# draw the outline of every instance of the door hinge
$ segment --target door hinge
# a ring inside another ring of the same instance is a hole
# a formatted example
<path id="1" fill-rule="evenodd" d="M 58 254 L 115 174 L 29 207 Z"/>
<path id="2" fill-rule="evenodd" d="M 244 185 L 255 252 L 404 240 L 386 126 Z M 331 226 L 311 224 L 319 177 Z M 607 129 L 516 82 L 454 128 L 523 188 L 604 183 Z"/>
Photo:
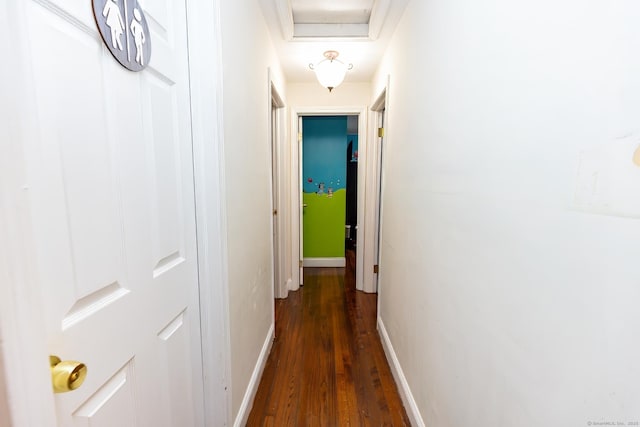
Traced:
<path id="1" fill-rule="evenodd" d="M 299 260 L 299 268 L 303 268 L 303 261 L 301 260 Z"/>
<path id="2" fill-rule="evenodd" d="M 298 142 L 301 142 L 303 137 L 302 136 L 302 132 L 299 132 L 298 135 Z"/>
<path id="3" fill-rule="evenodd" d="M 383 136 L 384 138 L 384 129 L 385 128 L 382 127 L 378 128 L 378 137 L 382 138 Z"/>
<path id="4" fill-rule="evenodd" d="M 373 266 L 373 270 L 374 274 L 378 274 L 379 270 L 379 264 L 378 266 L 377 264 Z"/>

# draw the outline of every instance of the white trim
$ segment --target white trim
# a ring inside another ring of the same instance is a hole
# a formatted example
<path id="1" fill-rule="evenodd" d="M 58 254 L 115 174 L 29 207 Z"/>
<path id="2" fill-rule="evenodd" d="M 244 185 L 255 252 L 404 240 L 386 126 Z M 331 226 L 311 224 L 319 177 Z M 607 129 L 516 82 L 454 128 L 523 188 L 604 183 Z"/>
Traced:
<path id="1" fill-rule="evenodd" d="M 347 23 L 332 24 L 332 23 L 294 23 L 293 38 L 297 40 L 309 38 L 345 38 L 353 40 L 367 40 L 369 33 L 369 24 Z"/>
<path id="2" fill-rule="evenodd" d="M 308 257 L 303 259 L 303 267 L 345 267 L 346 263 L 345 257 L 334 257 L 314 258 L 310 258 Z"/>
<path id="3" fill-rule="evenodd" d="M 387 19 L 388 14 L 390 9 L 391 0 L 379 0 L 375 2 L 373 7 L 371 11 L 368 28 L 368 36 L 370 40 L 377 40 L 382 30 L 384 24 Z"/>
<path id="4" fill-rule="evenodd" d="M 291 187 L 292 197 L 292 240 L 293 244 L 292 257 L 294 264 L 294 270 L 298 270 L 300 244 L 301 240 L 300 221 L 301 200 L 300 187 L 300 167 L 298 141 L 298 117 L 303 116 L 344 115 L 359 115 L 358 144 L 358 155 L 359 159 L 357 207 L 358 213 L 358 227 L 356 243 L 358 249 L 356 253 L 356 289 L 363 290 L 363 279 L 364 251 L 360 248 L 364 248 L 367 243 L 364 238 L 365 185 L 360 185 L 365 182 L 365 167 L 360 165 L 367 165 L 367 142 L 368 138 L 367 123 L 367 106 L 315 107 L 295 107 L 291 107 L 291 132 L 290 139 L 291 143 L 292 175 Z M 299 288 L 296 284 L 300 283 L 300 271 L 293 276 L 295 290 Z"/>
<path id="5" fill-rule="evenodd" d="M 425 427 L 425 425 L 403 371 L 383 322 L 382 318 L 378 316 L 377 322 L 379 334 L 381 338 L 382 345 L 393 375 L 399 390 L 400 395 L 406 410 L 412 426 L 421 427 Z"/>
<path id="6" fill-rule="evenodd" d="M 269 355 L 272 347 L 275 335 L 275 330 L 274 323 L 272 323 L 269 330 L 251 377 L 246 391 L 234 423 L 234 427 L 240 427 L 246 425 L 261 378 Z"/>
<path id="7" fill-rule="evenodd" d="M 291 7 L 290 1 L 286 0 L 274 0 L 275 11 L 276 10 L 282 33 L 283 38 L 286 42 L 292 40 L 294 32 L 294 28 L 293 15 Z"/>
<path id="8" fill-rule="evenodd" d="M 204 420 L 202 426 L 229 425 L 231 411 L 230 392 L 230 347 L 226 225 L 223 137 L 221 44 L 220 5 L 218 0 L 208 2 L 186 1 L 187 8 L 191 102 L 192 135 L 194 159 L 195 211 L 196 216 L 200 313 L 203 391 Z"/>

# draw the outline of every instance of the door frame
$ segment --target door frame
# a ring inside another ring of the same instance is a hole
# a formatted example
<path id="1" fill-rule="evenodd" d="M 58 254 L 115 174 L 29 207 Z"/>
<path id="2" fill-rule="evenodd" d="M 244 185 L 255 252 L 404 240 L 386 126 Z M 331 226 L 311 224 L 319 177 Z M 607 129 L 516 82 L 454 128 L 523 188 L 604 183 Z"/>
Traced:
<path id="1" fill-rule="evenodd" d="M 378 292 L 379 274 L 374 272 L 374 266 L 379 263 L 380 255 L 380 244 L 382 217 L 382 197 L 383 185 L 382 162 L 383 158 L 381 142 L 382 138 L 378 136 L 379 124 L 384 114 L 384 139 L 387 140 L 388 122 L 387 106 L 388 102 L 388 83 L 382 90 L 371 106 L 370 134 L 368 150 L 370 159 L 367 165 L 367 184 L 365 221 L 367 233 L 366 240 L 371 243 L 365 247 L 364 262 L 364 283 L 369 287 L 365 292 Z"/>
<path id="2" fill-rule="evenodd" d="M 294 266 L 292 273 L 292 290 L 298 290 L 302 279 L 301 259 L 302 235 L 301 229 L 302 221 L 301 215 L 302 199 L 302 182 L 301 178 L 302 168 L 300 157 L 300 146 L 302 142 L 299 136 L 299 118 L 306 116 L 341 116 L 358 115 L 358 166 L 357 215 L 358 229 L 356 241 L 357 248 L 356 255 L 356 289 L 365 290 L 363 278 L 364 254 L 363 247 L 373 242 L 367 242 L 364 237 L 366 232 L 364 219 L 366 176 L 366 167 L 360 167 L 361 164 L 366 165 L 368 161 L 367 150 L 367 133 L 368 111 L 366 106 L 314 107 L 296 107 L 291 107 L 291 139 L 291 185 L 290 189 L 292 196 L 291 212 L 292 218 L 292 245 L 291 258 Z"/>
<path id="3" fill-rule="evenodd" d="M 187 30 L 189 61 L 189 75 L 191 91 L 191 110 L 194 171 L 196 230 L 200 303 L 200 319 L 204 390 L 204 426 L 231 425 L 231 343 L 229 320 L 227 232 L 224 149 L 222 41 L 220 10 L 220 0 L 213 0 L 206 2 L 185 0 L 188 21 Z"/>
<path id="4" fill-rule="evenodd" d="M 271 163 L 271 194 L 273 218 L 271 231 L 273 252 L 272 256 L 274 288 L 274 298 L 286 298 L 289 290 L 290 280 L 284 280 L 286 269 L 286 227 L 288 212 L 283 201 L 286 195 L 283 185 L 286 181 L 284 174 L 286 162 L 283 157 L 286 140 L 285 136 L 286 124 L 285 104 L 274 83 L 272 71 L 269 67 L 268 72 L 269 115 Z"/>
<path id="5" fill-rule="evenodd" d="M 2 110 L 4 124 L 0 128 L 0 171 L 0 242 L 0 300 L 0 408 L 7 410 L 9 416 L 0 419 L 0 427 L 15 425 L 36 426 L 56 424 L 53 395 L 51 388 L 44 322 L 41 315 L 44 304 L 36 278 L 34 258 L 37 243 L 33 235 L 26 177 L 27 160 L 24 151 L 24 141 L 37 137 L 31 118 L 19 116 L 21 111 L 35 111 L 33 92 L 27 84 L 14 84 L 27 79 L 31 72 L 28 38 L 24 37 L 26 17 L 26 2 L 3 2 L 0 6 L 0 47 L 14 60 L 10 67 L 2 67 L 0 80 L 5 98 L 14 108 Z M 201 330 L 201 343 L 194 344 L 194 349 L 202 347 L 201 352 L 204 388 L 195 385 L 194 396 L 204 408 L 203 425 L 222 425 L 230 423 L 230 352 L 227 259 L 222 111 L 222 82 L 220 8 L 219 0 L 204 2 L 185 0 L 188 23 L 187 29 L 189 66 L 196 217 Z M 27 94 L 18 89 L 28 87 Z"/>

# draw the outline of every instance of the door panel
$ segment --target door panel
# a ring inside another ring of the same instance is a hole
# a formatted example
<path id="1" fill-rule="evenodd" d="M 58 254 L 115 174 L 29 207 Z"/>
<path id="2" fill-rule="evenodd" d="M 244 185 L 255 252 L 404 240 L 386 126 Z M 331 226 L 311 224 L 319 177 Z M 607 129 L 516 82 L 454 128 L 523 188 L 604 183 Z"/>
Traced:
<path id="1" fill-rule="evenodd" d="M 199 317 L 191 136 L 190 127 L 185 5 L 177 1 L 153 1 L 144 11 L 150 26 L 153 51 L 148 69 L 136 74 L 120 66 L 104 46 L 93 21 L 91 2 L 30 0 L 24 3 L 28 20 L 27 35 L 31 44 L 30 63 L 31 82 L 35 95 L 33 111 L 23 113 L 34 115 L 40 138 L 27 142 L 27 157 L 39 280 L 42 286 L 49 351 L 63 359 L 77 359 L 88 365 L 88 375 L 84 385 L 75 391 L 54 396 L 60 426 L 161 426 L 192 425 L 201 399 L 194 395 L 199 376 Z"/>
<path id="2" fill-rule="evenodd" d="M 164 328 L 158 334 L 158 349 L 157 354 L 160 362 L 159 367 L 162 371 L 167 373 L 166 382 L 163 390 L 165 394 L 162 399 L 173 402 L 174 408 L 171 413 L 171 420 L 168 424 L 172 426 L 184 425 L 184 415 L 191 411 L 190 405 L 192 393 L 182 378 L 189 367 L 185 353 L 185 349 L 189 348 L 190 318 L 184 310 Z"/>
<path id="3" fill-rule="evenodd" d="M 41 143 L 34 148 L 32 170 L 35 213 L 41 270 L 46 272 L 47 311 L 52 310 L 47 318 L 63 320 L 48 322 L 50 333 L 70 327 L 125 295 L 127 290 L 120 219 L 108 132 L 106 127 L 104 105 L 99 102 L 66 102 L 67 99 L 104 99 L 106 95 L 101 65 L 102 49 L 99 40 L 67 21 L 34 3 L 30 3 L 31 28 L 37 28 L 31 35 L 33 51 L 42 53 L 33 56 L 33 79 L 36 92 Z M 79 84 L 76 80 L 78 74 L 96 76 Z M 66 67 L 74 69 L 75 73 L 65 73 L 60 67 L 60 61 L 66 62 Z M 77 51 L 77 57 L 69 55 L 69 51 Z M 65 88 L 72 88 L 70 95 Z"/>
<path id="4" fill-rule="evenodd" d="M 148 107 L 146 121 L 151 124 L 150 131 L 147 136 L 147 142 L 153 154 L 153 173 L 151 185 L 153 189 L 153 201 L 152 217 L 154 260 L 153 277 L 157 278 L 168 271 L 176 267 L 184 261 L 184 237 L 181 232 L 180 222 L 183 215 L 180 208 L 180 168 L 176 161 L 179 157 L 179 139 L 177 135 L 175 126 L 177 119 L 175 85 L 171 82 L 150 75 L 145 77 L 148 96 L 146 100 Z"/>
<path id="5" fill-rule="evenodd" d="M 110 427 L 115 425 L 126 427 L 132 427 L 136 425 L 136 413 L 134 405 L 134 378 L 133 361 L 130 361 L 121 369 L 90 397 L 75 411 L 73 415 L 76 421 L 76 425 L 90 427 Z"/>

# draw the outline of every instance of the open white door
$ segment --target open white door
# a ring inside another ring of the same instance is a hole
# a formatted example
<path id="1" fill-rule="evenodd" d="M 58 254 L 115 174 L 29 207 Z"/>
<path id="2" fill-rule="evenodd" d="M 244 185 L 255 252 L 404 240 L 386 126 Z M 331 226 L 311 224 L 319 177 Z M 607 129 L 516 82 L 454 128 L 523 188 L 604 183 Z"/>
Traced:
<path id="1" fill-rule="evenodd" d="M 272 93 L 271 114 L 270 120 L 271 132 L 270 140 L 271 144 L 271 178 L 272 200 L 272 235 L 273 257 L 274 293 L 275 298 L 283 298 L 287 295 L 281 290 L 281 274 L 280 261 L 281 257 L 280 250 L 280 232 L 278 211 L 279 205 L 279 169 L 277 135 L 278 128 L 277 125 L 277 111 L 278 105 Z M 270 91 L 274 91 L 271 86 Z"/>
<path id="2" fill-rule="evenodd" d="M 381 200 L 382 180 L 383 148 L 385 124 L 384 122 L 385 114 L 385 110 L 384 108 L 378 112 L 378 135 L 375 154 L 377 160 L 375 165 L 377 170 L 375 188 L 375 225 L 374 231 L 375 235 L 374 242 L 374 286 L 373 291 L 377 292 L 378 286 L 380 254 L 381 215 Z"/>
<path id="3" fill-rule="evenodd" d="M 298 192 L 300 204 L 299 211 L 299 282 L 302 286 L 304 281 L 303 276 L 303 269 L 304 271 L 303 262 L 304 256 L 303 247 L 304 249 L 303 240 L 304 235 L 303 230 L 303 226 L 304 222 L 303 219 L 305 208 L 303 196 L 303 177 L 302 173 L 303 157 L 303 124 L 302 116 L 298 116 L 298 157 Z"/>
<path id="4" fill-rule="evenodd" d="M 148 68 L 140 73 L 130 72 L 119 65 L 103 45 L 96 28 L 90 0 L 25 0 L 14 3 L 14 39 L 24 47 L 11 64 L 23 78 L 15 82 L 24 98 L 15 106 L 26 130 L 23 144 L 35 248 L 33 259 L 40 288 L 48 354 L 83 362 L 89 368 L 85 383 L 76 390 L 52 396 L 52 390 L 43 390 L 41 396 L 54 400 L 57 419 L 46 425 L 73 426 L 200 426 L 203 411 L 193 178 L 185 4 L 179 1 L 140 1 L 151 30 L 152 55 Z"/>
<path id="5" fill-rule="evenodd" d="M 373 114 L 372 118 L 366 164 L 366 205 L 364 215 L 365 230 L 357 236 L 364 235 L 363 266 L 363 291 L 370 293 L 378 292 L 378 277 L 380 254 L 380 241 L 382 214 L 381 196 L 383 176 L 382 171 L 383 148 L 385 136 L 387 87 L 371 106 Z"/>
<path id="6" fill-rule="evenodd" d="M 274 294 L 275 298 L 286 298 L 288 295 L 287 283 L 282 279 L 285 274 L 284 259 L 284 240 L 283 235 L 285 235 L 284 219 L 288 215 L 283 208 L 281 186 L 283 169 L 282 164 L 282 135 L 281 120 L 284 104 L 272 81 L 270 72 L 269 77 L 269 90 L 271 97 L 271 118 L 270 122 L 271 130 L 271 141 L 272 187 L 273 229 L 274 283 Z"/>

